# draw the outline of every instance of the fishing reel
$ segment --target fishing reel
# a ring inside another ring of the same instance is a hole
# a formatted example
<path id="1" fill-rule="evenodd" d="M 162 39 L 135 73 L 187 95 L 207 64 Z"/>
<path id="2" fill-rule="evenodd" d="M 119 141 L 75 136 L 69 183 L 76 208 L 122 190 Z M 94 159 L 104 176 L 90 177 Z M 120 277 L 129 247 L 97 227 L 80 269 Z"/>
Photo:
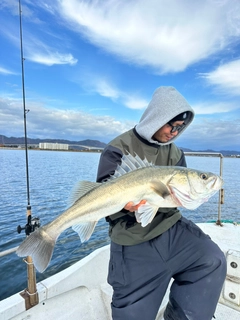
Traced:
<path id="1" fill-rule="evenodd" d="M 27 236 L 31 234 L 30 233 L 34 232 L 35 230 L 36 229 L 40 227 L 40 219 L 38 217 L 34 218 L 33 219 L 31 215 L 28 216 L 28 221 L 26 225 L 23 227 L 20 226 L 20 224 L 17 228 L 17 232 L 20 234 L 22 230 L 25 230 L 25 232 Z"/>

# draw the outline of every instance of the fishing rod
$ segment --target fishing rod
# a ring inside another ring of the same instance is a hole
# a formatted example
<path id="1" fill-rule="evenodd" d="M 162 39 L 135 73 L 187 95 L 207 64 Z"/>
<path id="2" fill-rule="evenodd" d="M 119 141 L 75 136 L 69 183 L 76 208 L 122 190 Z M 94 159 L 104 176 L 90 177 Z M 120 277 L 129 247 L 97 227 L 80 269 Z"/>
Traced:
<path id="1" fill-rule="evenodd" d="M 28 205 L 27 206 L 27 210 L 31 210 L 30 199 L 30 193 L 29 178 L 28 159 L 28 154 L 27 135 L 27 120 L 26 118 L 27 114 L 30 110 L 26 110 L 25 95 L 25 88 L 24 69 L 24 59 L 25 61 L 23 54 L 23 45 L 22 26 L 22 18 L 21 1 L 19 0 L 19 9 L 20 37 L 20 46 L 21 62 L 22 88 L 23 107 L 24 121 L 24 134 L 25 150 L 26 170 L 27 191 L 27 201 Z"/>
<path id="2" fill-rule="evenodd" d="M 25 151 L 26 171 L 27 193 L 27 223 L 24 227 L 18 226 L 17 231 L 19 234 L 24 229 L 27 236 L 37 228 L 41 225 L 38 218 L 32 218 L 31 209 L 30 196 L 29 173 L 28 154 L 27 131 L 27 114 L 30 110 L 26 109 L 25 96 L 25 91 L 24 68 L 24 61 L 25 61 L 23 53 L 23 46 L 22 23 L 22 17 L 21 0 L 19 0 L 19 12 L 20 34 L 20 43 L 21 63 L 22 85 L 23 110 L 24 118 L 24 129 Z M 28 288 L 24 290 L 21 294 L 25 300 L 26 309 L 31 308 L 39 302 L 36 284 L 36 274 L 32 259 L 29 255 L 24 261 L 25 261 L 27 265 L 28 281 Z"/>

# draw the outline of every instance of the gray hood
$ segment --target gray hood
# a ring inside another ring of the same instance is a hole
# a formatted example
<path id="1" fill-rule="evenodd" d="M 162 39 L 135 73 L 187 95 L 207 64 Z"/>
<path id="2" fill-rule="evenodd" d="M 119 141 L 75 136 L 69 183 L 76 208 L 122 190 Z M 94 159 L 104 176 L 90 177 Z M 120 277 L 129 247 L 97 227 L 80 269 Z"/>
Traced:
<path id="1" fill-rule="evenodd" d="M 190 106 L 183 96 L 173 87 L 158 87 L 155 91 L 151 100 L 147 108 L 143 114 L 138 125 L 136 126 L 136 130 L 139 135 L 143 138 L 151 143 L 162 145 L 166 145 L 172 143 L 175 139 L 179 137 L 192 121 L 194 117 L 194 110 Z M 189 112 L 188 118 L 184 121 L 186 125 L 175 137 L 166 143 L 162 143 L 152 139 L 153 135 L 162 127 L 176 116 L 187 111 Z"/>

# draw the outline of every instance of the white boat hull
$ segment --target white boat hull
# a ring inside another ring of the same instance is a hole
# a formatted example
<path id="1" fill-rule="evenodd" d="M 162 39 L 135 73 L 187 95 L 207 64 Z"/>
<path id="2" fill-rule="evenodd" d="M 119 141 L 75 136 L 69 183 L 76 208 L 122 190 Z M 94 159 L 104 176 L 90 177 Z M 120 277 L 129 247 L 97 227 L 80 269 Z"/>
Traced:
<path id="1" fill-rule="evenodd" d="M 106 283 L 109 257 L 109 246 L 105 246 L 95 251 L 77 263 L 53 276 L 37 284 L 37 289 L 39 296 L 39 304 L 26 311 L 25 308 L 25 302 L 20 294 L 16 294 L 0 302 L 0 320 L 6 320 L 12 319 L 16 320 L 31 319 L 37 320 L 48 319 L 57 319 L 105 320 L 111 319 L 111 302 L 112 288 Z M 223 288 L 215 316 L 219 320 L 240 320 L 240 225 L 226 224 L 222 227 L 218 226 L 213 223 L 197 224 L 206 233 L 210 235 L 213 241 L 215 241 L 226 255 L 228 264 L 228 275 Z M 158 313 L 157 320 L 162 320 L 164 310 L 168 300 L 169 287 Z M 199 295 L 201 299 L 201 292 Z"/>

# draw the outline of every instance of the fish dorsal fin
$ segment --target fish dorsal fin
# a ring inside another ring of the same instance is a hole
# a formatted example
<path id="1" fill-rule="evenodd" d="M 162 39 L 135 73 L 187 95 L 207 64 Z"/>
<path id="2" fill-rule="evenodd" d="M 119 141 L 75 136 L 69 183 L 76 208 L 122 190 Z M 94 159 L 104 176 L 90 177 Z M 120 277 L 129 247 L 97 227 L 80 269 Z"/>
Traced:
<path id="1" fill-rule="evenodd" d="M 109 180 L 111 180 L 121 176 L 132 171 L 142 168 L 146 167 L 150 167 L 154 166 L 151 162 L 147 162 L 149 161 L 145 158 L 143 161 L 136 153 L 135 156 L 134 156 L 129 153 L 126 155 L 124 154 L 121 160 L 121 164 L 117 166 L 117 167 L 114 173 L 110 178 Z"/>
<path id="2" fill-rule="evenodd" d="M 158 210 L 158 206 L 153 206 L 146 202 L 145 204 L 141 205 L 135 213 L 135 215 L 137 222 L 141 223 L 141 226 L 144 227 L 150 223 L 152 221 L 156 214 Z"/>
<path id="3" fill-rule="evenodd" d="M 77 225 L 72 226 L 72 229 L 76 232 L 77 232 L 79 236 L 82 243 L 88 240 L 91 236 L 94 230 L 97 223 L 97 221 L 92 221 L 88 222 L 84 222 Z"/>
<path id="4" fill-rule="evenodd" d="M 100 185 L 102 183 L 98 183 L 89 181 L 81 181 L 77 183 L 73 189 L 68 201 L 68 205 L 71 206 L 80 198 L 91 190 L 92 190 Z"/>

